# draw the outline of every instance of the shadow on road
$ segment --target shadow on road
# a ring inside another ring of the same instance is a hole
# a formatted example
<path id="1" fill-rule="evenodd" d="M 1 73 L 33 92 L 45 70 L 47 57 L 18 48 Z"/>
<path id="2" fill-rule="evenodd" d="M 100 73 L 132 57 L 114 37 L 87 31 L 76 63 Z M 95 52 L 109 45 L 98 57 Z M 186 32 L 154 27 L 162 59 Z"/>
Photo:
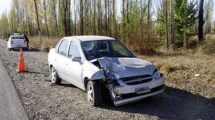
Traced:
<path id="1" fill-rule="evenodd" d="M 77 87 L 71 84 L 64 82 L 66 83 L 62 83 L 57 86 L 69 87 L 76 88 L 77 88 Z"/>
<path id="2" fill-rule="evenodd" d="M 30 48 L 27 50 L 23 49 L 24 52 L 40 52 L 41 50 L 37 48 Z M 14 49 L 13 51 L 19 52 L 21 50 L 19 49 Z"/>
<path id="3" fill-rule="evenodd" d="M 42 51 L 40 49 L 36 48 L 30 48 L 27 50 L 23 50 L 26 52 L 37 52 Z"/>
<path id="4" fill-rule="evenodd" d="M 205 119 L 209 119 L 214 120 L 215 118 L 215 98 L 209 99 L 206 98 L 201 96 L 192 94 L 186 91 L 181 90 L 169 87 L 166 87 L 165 92 L 159 95 L 152 97 L 136 102 L 117 107 L 113 106 L 110 102 L 106 102 L 101 108 L 104 109 L 108 109 L 114 111 L 119 111 L 138 114 L 146 114 L 152 116 L 157 116 L 162 119 Z"/>
<path id="5" fill-rule="evenodd" d="M 30 71 L 28 70 L 24 72 L 27 74 L 43 74 L 44 75 L 46 73 L 42 72 L 40 72 Z"/>

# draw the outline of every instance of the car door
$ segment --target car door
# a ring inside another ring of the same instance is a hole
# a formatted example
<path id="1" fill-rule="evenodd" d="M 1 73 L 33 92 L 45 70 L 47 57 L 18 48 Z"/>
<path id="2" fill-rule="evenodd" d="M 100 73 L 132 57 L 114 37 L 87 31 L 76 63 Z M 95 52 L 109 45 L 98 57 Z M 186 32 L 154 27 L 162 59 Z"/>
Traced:
<path id="1" fill-rule="evenodd" d="M 66 74 L 66 69 L 65 71 L 66 65 L 65 61 L 67 60 L 68 51 L 69 47 L 69 42 L 70 44 L 69 40 L 65 39 L 63 39 L 60 44 L 58 48 L 57 53 L 54 59 L 54 60 L 56 64 L 54 65 L 56 65 L 55 68 L 57 70 L 58 74 L 61 78 L 65 80 L 67 79 Z"/>
<path id="2" fill-rule="evenodd" d="M 68 56 L 68 60 L 66 62 L 66 75 L 69 81 L 76 86 L 80 88 L 83 86 L 82 79 L 81 81 L 82 71 L 82 65 L 81 58 L 82 60 L 78 44 L 74 41 L 71 41 L 71 43 L 69 47 Z M 73 58 L 80 58 L 80 61 L 73 61 Z"/>

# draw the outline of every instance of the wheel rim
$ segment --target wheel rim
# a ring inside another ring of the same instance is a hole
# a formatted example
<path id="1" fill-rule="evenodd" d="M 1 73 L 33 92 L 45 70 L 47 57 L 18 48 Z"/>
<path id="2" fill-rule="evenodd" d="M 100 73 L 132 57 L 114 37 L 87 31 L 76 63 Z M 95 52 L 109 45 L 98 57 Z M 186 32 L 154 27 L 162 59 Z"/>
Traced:
<path id="1" fill-rule="evenodd" d="M 51 82 L 54 83 L 56 82 L 57 76 L 56 72 L 54 68 L 52 68 L 51 78 Z"/>
<path id="2" fill-rule="evenodd" d="M 87 99 L 89 103 L 93 103 L 93 90 L 91 85 L 88 85 L 87 98 Z"/>

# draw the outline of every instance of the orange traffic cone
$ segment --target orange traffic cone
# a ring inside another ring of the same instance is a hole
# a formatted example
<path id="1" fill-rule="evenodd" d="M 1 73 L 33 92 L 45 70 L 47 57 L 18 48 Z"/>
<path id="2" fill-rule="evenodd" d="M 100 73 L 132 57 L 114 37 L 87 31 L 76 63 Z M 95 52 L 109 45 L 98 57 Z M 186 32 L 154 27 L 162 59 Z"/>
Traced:
<path id="1" fill-rule="evenodd" d="M 24 59 L 23 55 L 22 48 L 20 49 L 19 60 L 17 72 L 21 73 L 19 72 L 25 72 L 26 71 L 25 66 Z"/>

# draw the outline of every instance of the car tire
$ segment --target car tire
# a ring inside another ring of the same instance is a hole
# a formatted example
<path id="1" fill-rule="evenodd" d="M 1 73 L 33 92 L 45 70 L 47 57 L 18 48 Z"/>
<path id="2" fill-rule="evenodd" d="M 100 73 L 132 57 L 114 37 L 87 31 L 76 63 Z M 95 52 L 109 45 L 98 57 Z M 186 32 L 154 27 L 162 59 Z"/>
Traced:
<path id="1" fill-rule="evenodd" d="M 60 84 L 62 80 L 61 81 L 61 77 L 60 79 L 55 68 L 53 67 L 51 67 L 51 80 L 52 84 Z"/>
<path id="2" fill-rule="evenodd" d="M 87 103 L 88 101 L 91 105 L 96 107 L 97 106 L 101 105 L 102 101 L 102 96 L 101 91 L 102 93 L 101 88 L 101 83 L 98 81 L 89 81 L 87 84 Z"/>
<path id="3" fill-rule="evenodd" d="M 13 50 L 11 49 L 13 48 L 8 48 L 9 51 Z"/>

